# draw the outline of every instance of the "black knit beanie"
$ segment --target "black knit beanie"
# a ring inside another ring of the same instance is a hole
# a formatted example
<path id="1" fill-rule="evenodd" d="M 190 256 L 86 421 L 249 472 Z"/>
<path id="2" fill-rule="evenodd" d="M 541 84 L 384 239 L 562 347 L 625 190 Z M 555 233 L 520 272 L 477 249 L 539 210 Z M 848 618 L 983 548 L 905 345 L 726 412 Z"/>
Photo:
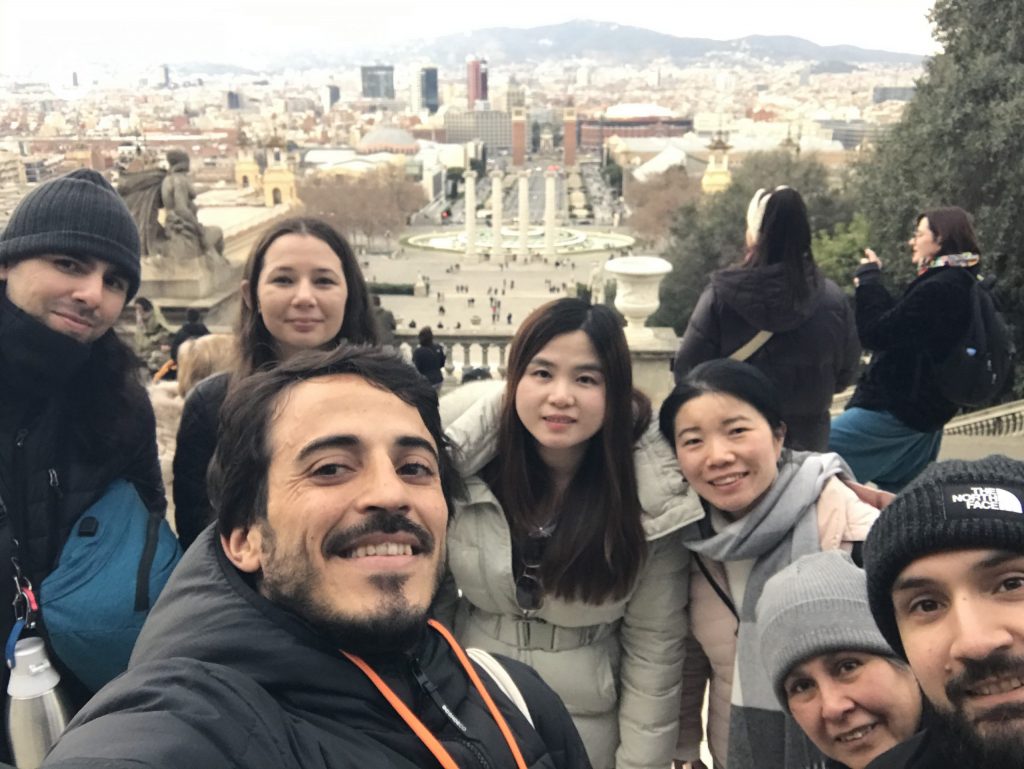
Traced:
<path id="1" fill-rule="evenodd" d="M 974 549 L 995 549 L 1024 553 L 1024 463 L 998 454 L 976 461 L 953 460 L 932 465 L 900 493 L 881 513 L 865 541 L 864 560 L 871 613 L 883 635 L 901 657 L 906 657 L 896 624 L 891 587 L 904 568 L 917 559 L 940 552 Z"/>
<path id="2" fill-rule="evenodd" d="M 43 254 L 61 254 L 71 256 L 90 257 L 108 262 L 123 269 L 129 280 L 128 300 L 138 291 L 141 274 L 139 232 L 125 203 L 107 180 L 94 170 L 81 169 L 45 183 L 34 189 L 19 202 L 0 238 L 0 263 L 8 263 Z"/>

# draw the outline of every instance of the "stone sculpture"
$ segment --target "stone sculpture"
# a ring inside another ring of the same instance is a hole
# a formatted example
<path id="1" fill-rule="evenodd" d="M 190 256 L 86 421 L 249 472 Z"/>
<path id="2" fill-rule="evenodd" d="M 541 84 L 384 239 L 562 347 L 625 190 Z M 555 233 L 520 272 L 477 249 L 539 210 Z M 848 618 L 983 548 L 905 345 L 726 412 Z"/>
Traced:
<path id="1" fill-rule="evenodd" d="M 143 255 L 158 264 L 165 261 L 176 265 L 202 260 L 210 268 L 226 262 L 223 253 L 223 233 L 219 227 L 205 226 L 199 222 L 195 202 L 196 193 L 189 175 L 190 161 L 187 152 L 171 149 L 167 154 L 168 170 L 156 169 L 122 175 L 118 190 L 126 202 L 139 229 Z"/>

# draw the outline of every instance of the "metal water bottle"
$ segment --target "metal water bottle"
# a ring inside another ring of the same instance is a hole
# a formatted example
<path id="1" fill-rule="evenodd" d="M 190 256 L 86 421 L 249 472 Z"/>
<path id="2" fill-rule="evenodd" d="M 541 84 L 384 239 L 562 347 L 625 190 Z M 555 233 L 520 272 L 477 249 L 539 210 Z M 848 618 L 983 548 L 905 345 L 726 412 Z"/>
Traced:
<path id="1" fill-rule="evenodd" d="M 70 720 L 71 711 L 65 698 L 59 687 L 60 676 L 48 657 L 43 639 L 33 637 L 17 640 L 14 656 L 15 663 L 9 679 L 6 719 L 8 738 L 15 765 L 20 769 L 35 769 L 41 765 L 46 754 L 62 733 Z"/>

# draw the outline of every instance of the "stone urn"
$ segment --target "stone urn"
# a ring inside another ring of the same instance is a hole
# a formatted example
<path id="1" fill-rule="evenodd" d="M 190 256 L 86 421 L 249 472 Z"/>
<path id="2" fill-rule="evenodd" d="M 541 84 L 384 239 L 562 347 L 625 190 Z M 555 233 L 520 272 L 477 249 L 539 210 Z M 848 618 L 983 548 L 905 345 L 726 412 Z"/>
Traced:
<path id="1" fill-rule="evenodd" d="M 625 332 L 628 342 L 654 338 L 654 331 L 645 325 L 647 320 L 660 306 L 659 287 L 664 276 L 672 270 L 672 265 L 661 257 L 637 255 L 612 259 L 605 263 L 605 271 L 616 279 L 617 285 L 615 300 L 615 308 L 628 320 Z"/>

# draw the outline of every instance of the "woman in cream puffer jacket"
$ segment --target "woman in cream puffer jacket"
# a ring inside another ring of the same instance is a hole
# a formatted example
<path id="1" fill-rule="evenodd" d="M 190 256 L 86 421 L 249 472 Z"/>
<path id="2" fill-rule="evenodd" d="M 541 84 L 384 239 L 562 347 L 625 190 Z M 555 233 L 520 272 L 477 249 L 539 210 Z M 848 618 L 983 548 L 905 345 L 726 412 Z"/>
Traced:
<path id="1" fill-rule="evenodd" d="M 686 610 L 689 557 L 678 536 L 681 529 L 704 515 L 696 497 L 688 492 L 670 449 L 652 425 L 636 444 L 634 456 L 647 556 L 632 589 L 624 598 L 594 604 L 547 595 L 539 611 L 524 612 L 517 602 L 510 527 L 500 503 L 487 484 L 476 475 L 497 453 L 498 418 L 503 399 L 501 382 L 474 386 L 473 398 L 490 389 L 451 423 L 446 433 L 456 449 L 457 464 L 467 481 L 467 498 L 457 504 L 448 532 L 449 568 L 461 594 L 456 607 L 451 583 L 438 610 L 441 619 L 453 622 L 460 642 L 512 657 L 533 666 L 564 701 L 584 741 L 595 769 L 667 769 L 674 750 L 678 720 L 683 639 L 687 631 Z M 442 415 L 462 411 L 466 395 L 458 391 L 442 399 Z"/>

